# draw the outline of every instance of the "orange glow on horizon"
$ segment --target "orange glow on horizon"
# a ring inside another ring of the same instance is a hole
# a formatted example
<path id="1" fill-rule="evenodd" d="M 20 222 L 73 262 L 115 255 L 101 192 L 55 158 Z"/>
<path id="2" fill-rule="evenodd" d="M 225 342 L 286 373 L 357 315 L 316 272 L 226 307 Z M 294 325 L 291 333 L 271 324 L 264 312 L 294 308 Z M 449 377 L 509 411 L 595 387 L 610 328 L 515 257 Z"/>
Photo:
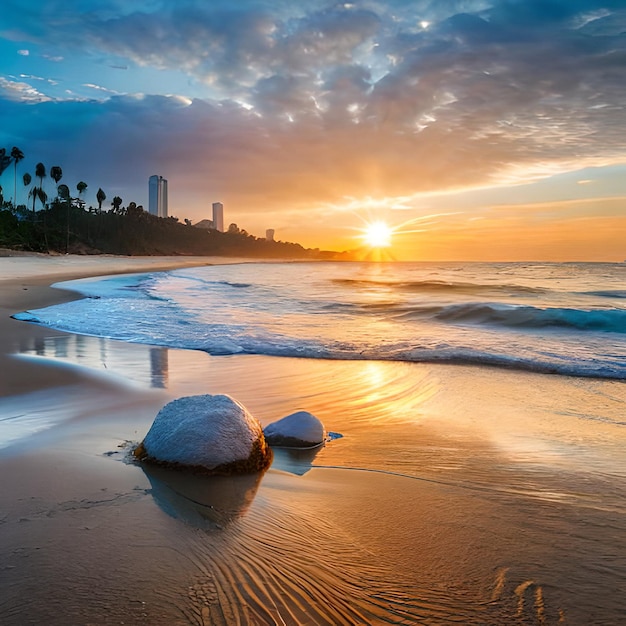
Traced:
<path id="1" fill-rule="evenodd" d="M 481 206 L 468 206 L 461 196 L 436 202 L 431 198 L 421 206 L 397 208 L 377 205 L 359 210 L 351 204 L 347 209 L 341 206 L 325 208 L 323 219 L 312 223 L 310 216 L 315 207 L 308 206 L 288 213 L 288 218 L 277 230 L 279 240 L 297 242 L 305 247 L 346 253 L 358 260 L 403 261 L 587 261 L 622 262 L 626 257 L 625 239 L 626 233 L 625 196 L 511 204 L 485 204 Z M 254 234 L 267 226 L 267 218 L 251 212 L 237 217 L 237 222 L 248 225 Z M 369 240 L 369 225 L 381 222 L 391 233 L 389 245 L 380 245 L 379 239 Z"/>

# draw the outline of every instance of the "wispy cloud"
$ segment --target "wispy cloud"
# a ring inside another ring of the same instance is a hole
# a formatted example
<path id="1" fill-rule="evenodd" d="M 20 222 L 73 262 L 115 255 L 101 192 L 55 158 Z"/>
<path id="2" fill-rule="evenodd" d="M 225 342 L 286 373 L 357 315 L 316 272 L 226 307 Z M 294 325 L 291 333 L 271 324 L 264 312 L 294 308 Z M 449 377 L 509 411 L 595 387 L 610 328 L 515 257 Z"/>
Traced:
<path id="1" fill-rule="evenodd" d="M 40 103 L 50 101 L 51 98 L 42 93 L 27 83 L 23 82 L 7 80 L 6 78 L 0 77 L 0 96 L 6 98 L 11 101 L 15 101 L 29 103 Z"/>
<path id="2" fill-rule="evenodd" d="M 20 78 L 25 78 L 23 79 L 42 81 L 54 86 L 59 84 L 58 81 L 38 76 L 25 74 L 20 74 Z"/>
<path id="3" fill-rule="evenodd" d="M 91 83 L 83 83 L 83 86 L 92 89 L 110 94 L 120 94 L 120 92 L 95 84 Z"/>

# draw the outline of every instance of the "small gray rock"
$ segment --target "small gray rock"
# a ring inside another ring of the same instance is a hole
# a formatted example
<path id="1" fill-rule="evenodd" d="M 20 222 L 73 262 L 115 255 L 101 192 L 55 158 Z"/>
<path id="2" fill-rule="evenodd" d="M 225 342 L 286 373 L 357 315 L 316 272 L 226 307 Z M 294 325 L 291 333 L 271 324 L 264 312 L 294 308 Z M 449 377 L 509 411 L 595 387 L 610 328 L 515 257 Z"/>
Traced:
<path id="1" fill-rule="evenodd" d="M 325 437 L 325 430 L 321 421 L 316 417 L 310 413 L 305 411 L 298 411 L 266 426 L 264 430 L 265 438 L 269 445 L 280 447 L 291 447 L 302 448 L 318 446 L 324 443 Z"/>

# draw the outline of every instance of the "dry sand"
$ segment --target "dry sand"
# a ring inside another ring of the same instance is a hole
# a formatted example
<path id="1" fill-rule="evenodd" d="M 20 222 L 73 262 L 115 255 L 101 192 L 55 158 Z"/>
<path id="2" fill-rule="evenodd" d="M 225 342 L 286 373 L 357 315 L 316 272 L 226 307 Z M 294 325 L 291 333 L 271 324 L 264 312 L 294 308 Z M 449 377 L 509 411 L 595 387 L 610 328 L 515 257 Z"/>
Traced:
<path id="1" fill-rule="evenodd" d="M 11 314 L 77 296 L 47 286 L 72 277 L 149 270 L 223 260 L 92 257 L 0 257 L 0 446 L 0 623 L 4 625 L 176 624 L 619 624 L 626 613 L 626 532 L 625 387 L 624 382 L 571 379 L 476 368 L 369 362 L 335 362 L 247 356 L 220 357 L 65 334 L 10 319 Z M 198 393 L 228 393 L 242 402 L 265 424 L 300 408 L 316 413 L 330 430 L 344 435 L 308 458 L 281 451 L 265 476 L 198 480 L 144 469 L 127 461 L 129 446 L 142 438 L 159 408 L 172 398 Z"/>

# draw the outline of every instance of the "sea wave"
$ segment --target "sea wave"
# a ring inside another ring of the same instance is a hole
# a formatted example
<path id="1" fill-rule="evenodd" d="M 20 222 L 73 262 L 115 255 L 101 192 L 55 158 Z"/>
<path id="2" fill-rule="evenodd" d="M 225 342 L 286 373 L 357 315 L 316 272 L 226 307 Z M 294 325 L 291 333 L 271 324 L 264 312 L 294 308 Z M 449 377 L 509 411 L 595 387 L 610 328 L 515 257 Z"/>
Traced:
<path id="1" fill-rule="evenodd" d="M 611 298 L 626 299 L 626 290 L 600 290 L 596 291 L 589 291 L 581 292 L 582 295 L 594 296 L 598 297 L 607 298 Z"/>
<path id="2" fill-rule="evenodd" d="M 166 346 L 171 348 L 201 350 L 215 356 L 251 354 L 281 357 L 339 360 L 370 360 L 488 366 L 558 375 L 626 380 L 626 362 L 617 355 L 589 356 L 578 354 L 573 358 L 572 349 L 559 352 L 528 350 L 514 344 L 478 350 L 468 345 L 427 341 L 418 339 L 414 341 L 367 342 L 330 340 L 284 336 L 221 324 L 197 326 L 187 320 L 169 326 L 167 333 L 157 333 L 155 326 L 139 324 L 130 325 L 122 332 L 112 326 L 105 330 L 76 325 L 56 319 L 54 323 L 33 312 L 14 315 L 15 319 L 53 326 L 57 329 L 137 343 Z"/>
<path id="3" fill-rule="evenodd" d="M 226 281 L 217 281 L 216 284 L 218 284 L 228 286 L 235 288 L 249 288 L 253 286 L 249 283 L 242 283 Z"/>
<path id="4" fill-rule="evenodd" d="M 489 324 L 503 325 L 510 327 L 535 328 L 556 327 L 566 329 L 575 329 L 581 331 L 597 331 L 619 333 L 626 333 L 626 310 L 616 309 L 603 309 L 585 310 L 569 308 L 538 308 L 530 306 L 519 306 L 503 304 L 485 303 L 469 303 L 445 306 L 434 316 L 439 320 L 456 323 Z"/>
<path id="5" fill-rule="evenodd" d="M 535 329 L 552 327 L 556 329 L 626 334 L 626 309 L 618 309 L 541 308 L 528 305 L 516 305 L 504 303 L 482 302 L 474 302 L 444 305 L 407 305 L 389 301 L 356 305 L 343 303 L 329 303 L 324 306 L 325 310 L 335 312 L 347 311 L 353 314 L 386 316 L 397 321 L 435 320 L 446 324 L 500 326 L 515 329 Z"/>
<path id="6" fill-rule="evenodd" d="M 503 293 L 508 295 L 523 294 L 544 294 L 547 290 L 542 288 L 513 284 L 488 284 L 465 282 L 454 282 L 434 280 L 402 281 L 341 278 L 333 279 L 333 284 L 349 287 L 386 287 L 401 291 L 420 292 L 468 293 L 470 294 L 483 292 L 496 293 Z"/>
<path id="7" fill-rule="evenodd" d="M 201 350 L 214 355 L 250 354 L 318 359 L 407 361 L 481 365 L 574 376 L 626 379 L 626 309 L 606 306 L 608 301 L 599 296 L 593 301 L 580 299 L 584 288 L 593 283 L 589 280 L 568 291 L 545 290 L 555 297 L 531 297 L 512 303 L 502 296 L 491 300 L 488 294 L 467 302 L 469 296 L 450 297 L 436 289 L 448 289 L 450 284 L 429 280 L 417 281 L 401 276 L 388 279 L 363 280 L 336 276 L 345 267 L 323 266 L 312 268 L 288 265 L 267 272 L 245 266 L 146 274 L 58 285 L 80 291 L 86 298 L 47 308 L 18 314 L 16 318 L 69 332 L 173 348 Z M 397 284 L 418 285 L 433 290 L 431 296 L 398 294 Z M 394 285 L 393 289 L 368 292 L 340 288 L 338 284 Z M 489 276 L 481 280 L 452 283 L 463 288 L 486 288 Z M 615 281 L 605 286 L 598 282 L 598 291 L 617 293 Z M 504 284 L 488 286 L 512 291 L 511 278 Z"/>

